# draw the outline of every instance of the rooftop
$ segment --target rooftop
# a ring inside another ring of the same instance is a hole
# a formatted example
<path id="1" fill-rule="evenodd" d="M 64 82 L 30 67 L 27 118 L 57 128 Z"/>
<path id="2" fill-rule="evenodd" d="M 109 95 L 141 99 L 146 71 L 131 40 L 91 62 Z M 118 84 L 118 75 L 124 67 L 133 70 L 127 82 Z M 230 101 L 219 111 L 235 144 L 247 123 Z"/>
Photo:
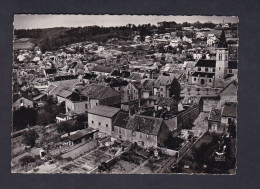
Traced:
<path id="1" fill-rule="evenodd" d="M 120 111 L 120 109 L 118 108 L 108 106 L 98 105 L 100 106 L 95 106 L 95 107 L 88 110 L 89 115 L 90 114 L 93 114 L 102 116 L 107 117 L 112 117 Z"/>

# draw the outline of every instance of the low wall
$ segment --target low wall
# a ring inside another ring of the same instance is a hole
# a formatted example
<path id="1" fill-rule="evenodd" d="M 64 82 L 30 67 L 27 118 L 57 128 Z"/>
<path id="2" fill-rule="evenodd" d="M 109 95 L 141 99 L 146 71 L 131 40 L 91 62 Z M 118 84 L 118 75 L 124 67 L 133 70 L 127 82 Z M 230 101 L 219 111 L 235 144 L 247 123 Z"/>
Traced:
<path id="1" fill-rule="evenodd" d="M 98 145 L 98 144 L 97 140 L 93 140 L 75 149 L 73 149 L 73 150 L 62 155 L 62 158 L 70 158 L 74 159 L 78 157 L 86 152 L 91 150 L 92 149 L 96 148 Z"/>
<path id="2" fill-rule="evenodd" d="M 166 155 L 173 156 L 177 155 L 175 154 L 178 153 L 178 151 L 164 148 L 160 148 L 161 152 Z"/>

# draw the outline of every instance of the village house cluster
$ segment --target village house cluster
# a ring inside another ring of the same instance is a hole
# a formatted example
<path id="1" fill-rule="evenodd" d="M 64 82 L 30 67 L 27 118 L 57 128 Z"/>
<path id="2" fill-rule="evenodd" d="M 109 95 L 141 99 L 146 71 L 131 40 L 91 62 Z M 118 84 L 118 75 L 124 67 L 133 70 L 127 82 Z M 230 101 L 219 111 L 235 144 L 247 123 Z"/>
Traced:
<path id="1" fill-rule="evenodd" d="M 25 128 L 17 129 L 13 124 L 13 140 L 17 142 L 23 133 L 34 129 L 38 136 L 35 141 L 35 145 L 30 147 L 19 144 L 19 149 L 14 147 L 12 151 L 12 165 L 14 170 L 18 170 L 17 165 L 20 159 L 26 155 L 34 157 L 39 155 L 43 161 L 34 172 L 63 172 L 62 164 L 47 164 L 52 157 L 60 156 L 65 159 L 76 160 L 85 154 L 104 147 L 115 150 L 113 155 L 107 155 L 112 159 L 120 157 L 134 146 L 138 146 L 143 152 L 152 151 L 154 157 L 159 158 L 158 151 L 173 161 L 181 160 L 194 144 L 206 135 L 219 135 L 227 137 L 231 135 L 230 127 L 236 127 L 237 121 L 237 90 L 238 86 L 237 75 L 238 66 L 237 57 L 237 49 L 238 45 L 237 30 L 233 30 L 226 24 L 220 24 L 216 29 L 188 27 L 183 27 L 181 32 L 154 33 L 148 36 L 142 41 L 139 32 L 132 35 L 132 40 L 122 41 L 113 38 L 102 44 L 96 42 L 86 41 L 63 46 L 59 50 L 51 52 L 42 52 L 40 48 L 36 46 L 14 49 L 13 78 L 13 102 L 12 109 L 15 117 L 21 109 L 32 110 L 36 112 L 33 116 L 37 119 L 35 125 L 28 124 Z M 87 167 L 85 172 L 92 173 L 104 170 L 102 163 L 109 160 L 99 160 L 92 168 Z M 216 159 L 221 160 L 225 155 L 226 144 L 216 148 Z M 65 130 L 65 126 L 73 128 L 72 124 L 81 125 L 80 129 Z M 167 163 L 158 167 L 158 172 L 173 164 Z M 14 118 L 21 122 L 25 117 Z M 53 112 L 51 107 L 57 107 Z M 15 147 L 19 143 L 13 142 Z M 28 172 L 34 170 L 29 168 Z"/>

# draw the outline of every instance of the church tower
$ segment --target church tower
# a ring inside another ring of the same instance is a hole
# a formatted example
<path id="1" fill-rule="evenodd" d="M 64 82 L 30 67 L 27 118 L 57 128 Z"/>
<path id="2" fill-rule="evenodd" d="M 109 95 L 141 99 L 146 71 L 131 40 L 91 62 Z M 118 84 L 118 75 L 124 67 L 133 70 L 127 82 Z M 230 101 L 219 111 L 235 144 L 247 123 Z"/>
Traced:
<path id="1" fill-rule="evenodd" d="M 224 78 L 227 73 L 228 67 L 228 58 L 229 60 L 228 46 L 226 42 L 226 39 L 225 34 L 223 29 L 222 31 L 219 42 L 216 49 L 216 60 L 215 77 L 215 87 L 222 87 L 224 83 Z"/>

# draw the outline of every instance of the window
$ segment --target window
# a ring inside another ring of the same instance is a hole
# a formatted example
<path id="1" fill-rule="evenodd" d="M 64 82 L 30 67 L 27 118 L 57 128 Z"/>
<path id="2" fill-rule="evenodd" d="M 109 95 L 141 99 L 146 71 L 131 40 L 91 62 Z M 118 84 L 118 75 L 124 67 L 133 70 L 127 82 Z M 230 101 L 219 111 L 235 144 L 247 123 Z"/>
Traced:
<path id="1" fill-rule="evenodd" d="M 118 132 L 121 133 L 121 129 L 120 126 Z"/>
<path id="2" fill-rule="evenodd" d="M 106 124 L 106 127 L 108 127 L 108 124 Z"/>
<path id="3" fill-rule="evenodd" d="M 98 123 L 99 127 L 101 124 L 99 121 Z"/>
<path id="4" fill-rule="evenodd" d="M 194 81 L 196 81 L 196 78 L 194 76 Z"/>
<path id="5" fill-rule="evenodd" d="M 221 69 L 219 66 L 219 71 Z"/>
<path id="6" fill-rule="evenodd" d="M 122 137 L 120 134 L 119 136 L 120 140 Z"/>
<path id="7" fill-rule="evenodd" d="M 213 68 L 213 72 L 215 72 L 215 68 Z"/>
<path id="8" fill-rule="evenodd" d="M 201 71 L 201 67 L 198 67 L 198 71 Z"/>
<path id="9" fill-rule="evenodd" d="M 92 125 L 94 123 L 93 119 L 92 121 Z"/>
<path id="10" fill-rule="evenodd" d="M 127 94 L 129 94 L 129 90 L 127 90 Z"/>
<path id="11" fill-rule="evenodd" d="M 96 107 L 98 104 L 99 103 L 96 103 Z"/>
<path id="12" fill-rule="evenodd" d="M 229 69 L 229 73 L 232 73 L 232 69 Z"/>
<path id="13" fill-rule="evenodd" d="M 209 79 L 210 84 L 211 83 L 211 79 Z"/>
<path id="14" fill-rule="evenodd" d="M 205 68 L 205 71 L 208 72 L 208 68 Z"/>

